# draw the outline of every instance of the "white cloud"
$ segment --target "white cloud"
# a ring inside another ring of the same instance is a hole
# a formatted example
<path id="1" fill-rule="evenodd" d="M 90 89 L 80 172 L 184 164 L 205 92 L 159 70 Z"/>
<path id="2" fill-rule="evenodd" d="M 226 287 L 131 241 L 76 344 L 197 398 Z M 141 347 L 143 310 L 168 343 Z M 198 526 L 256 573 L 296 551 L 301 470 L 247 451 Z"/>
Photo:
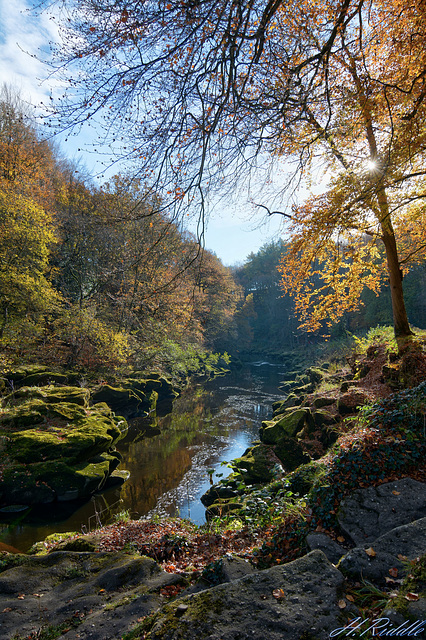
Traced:
<path id="1" fill-rule="evenodd" d="M 21 97 L 34 105 L 46 100 L 51 91 L 58 88 L 58 82 L 51 80 L 43 82 L 48 74 L 47 66 L 41 61 L 42 57 L 47 55 L 49 41 L 59 41 L 58 30 L 54 20 L 50 19 L 47 13 L 37 16 L 29 12 L 30 4 L 25 0 L 0 0 L 0 84 L 7 83 L 20 91 Z"/>

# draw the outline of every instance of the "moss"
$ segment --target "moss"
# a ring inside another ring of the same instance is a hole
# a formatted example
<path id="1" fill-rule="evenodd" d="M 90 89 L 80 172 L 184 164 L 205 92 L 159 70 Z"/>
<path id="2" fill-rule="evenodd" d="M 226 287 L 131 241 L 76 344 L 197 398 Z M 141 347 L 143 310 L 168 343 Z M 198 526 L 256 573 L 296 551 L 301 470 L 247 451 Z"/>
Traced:
<path id="1" fill-rule="evenodd" d="M 249 448 L 240 458 L 237 458 L 232 461 L 232 466 L 240 472 L 246 483 L 252 482 L 256 483 L 261 482 L 270 482 L 273 476 L 272 468 L 277 461 L 271 452 L 271 449 L 263 444 L 259 444 Z"/>
<path id="2" fill-rule="evenodd" d="M 67 402 L 87 407 L 89 402 L 90 394 L 88 389 L 77 387 L 62 387 L 47 386 L 43 387 L 23 387 L 5 397 L 3 403 L 16 403 L 17 400 L 21 402 L 32 399 L 39 399 L 48 404 L 53 403 Z"/>
<path id="3" fill-rule="evenodd" d="M 261 439 L 265 444 L 276 444 L 284 437 L 294 437 L 307 426 L 309 427 L 313 426 L 313 419 L 309 408 L 302 408 L 285 415 L 277 421 L 272 420 L 262 422 L 262 429 L 260 433 Z"/>

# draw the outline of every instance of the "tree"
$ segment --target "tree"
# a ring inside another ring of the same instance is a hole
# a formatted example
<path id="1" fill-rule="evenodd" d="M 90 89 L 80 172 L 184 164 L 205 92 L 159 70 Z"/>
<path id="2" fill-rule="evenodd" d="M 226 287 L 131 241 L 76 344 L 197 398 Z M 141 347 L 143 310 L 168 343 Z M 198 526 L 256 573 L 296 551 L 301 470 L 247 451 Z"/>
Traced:
<path id="1" fill-rule="evenodd" d="M 396 336 L 408 337 L 410 333 L 401 287 L 402 273 L 410 258 L 420 259 L 425 244 L 419 223 L 422 218 L 426 57 L 422 44 L 425 33 L 425 14 L 422 0 L 407 5 L 400 0 L 333 0 L 325 4 L 319 0 L 284 2 L 280 0 L 214 0 L 147 3 L 134 0 L 121 4 L 102 0 L 64 1 L 68 10 L 65 39 L 66 58 L 58 62 L 67 72 L 76 69 L 70 88 L 70 98 L 59 109 L 62 118 L 79 123 L 104 117 L 105 138 L 123 155 L 138 162 L 138 173 L 164 196 L 168 195 L 178 214 L 198 198 L 203 216 L 204 186 L 222 185 L 230 174 L 239 176 L 266 162 L 265 158 L 295 159 L 298 172 L 306 174 L 317 160 L 336 173 L 325 196 L 285 214 L 294 220 L 292 250 L 286 259 L 295 283 L 284 282 L 296 292 L 296 303 L 306 326 L 317 327 L 325 320 L 337 318 L 345 310 L 354 308 L 363 284 L 375 288 L 382 258 L 376 244 L 365 242 L 368 237 L 383 243 L 391 291 Z M 323 282 L 315 288 L 303 275 L 308 268 Z M 398 248 L 396 240 L 403 233 L 412 243 Z M 311 322 L 306 319 L 315 300 L 315 310 Z M 365 169 L 368 159 L 375 170 Z"/>
<path id="2" fill-rule="evenodd" d="M 28 120 L 20 99 L 10 94 L 6 88 L 0 93 L 0 309 L 1 313 L 0 328 L 0 338 L 11 320 L 34 320 L 51 309 L 60 299 L 51 283 L 51 272 L 49 261 L 51 248 L 56 239 L 52 212 L 42 206 L 50 199 L 44 180 L 53 164 L 53 157 L 48 147 L 38 139 L 36 128 Z"/>

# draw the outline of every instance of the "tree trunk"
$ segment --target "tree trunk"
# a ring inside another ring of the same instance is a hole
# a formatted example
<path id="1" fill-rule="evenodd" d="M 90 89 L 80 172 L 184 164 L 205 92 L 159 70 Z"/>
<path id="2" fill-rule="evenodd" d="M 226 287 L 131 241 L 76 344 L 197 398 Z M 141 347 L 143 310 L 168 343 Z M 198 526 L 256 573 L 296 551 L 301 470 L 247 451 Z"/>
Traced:
<path id="1" fill-rule="evenodd" d="M 382 240 L 385 247 L 392 305 L 395 335 L 396 339 L 407 338 L 413 335 L 409 325 L 405 304 L 402 283 L 402 272 L 400 268 L 398 253 L 394 231 L 390 215 L 386 192 L 381 188 L 377 193 L 377 197 L 381 214 L 380 223 L 382 234 Z"/>

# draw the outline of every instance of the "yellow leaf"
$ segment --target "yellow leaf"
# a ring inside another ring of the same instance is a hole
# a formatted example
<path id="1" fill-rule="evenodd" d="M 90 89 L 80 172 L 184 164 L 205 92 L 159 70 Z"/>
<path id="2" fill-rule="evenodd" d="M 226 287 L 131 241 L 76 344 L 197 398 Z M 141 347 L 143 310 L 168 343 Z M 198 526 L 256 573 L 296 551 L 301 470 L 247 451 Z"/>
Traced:
<path id="1" fill-rule="evenodd" d="M 348 595 L 345 596 L 347 600 L 351 602 L 355 602 L 355 600 L 353 596 L 348 594 Z"/>
<path id="2" fill-rule="evenodd" d="M 365 552 L 368 556 L 372 557 L 376 556 L 376 554 L 375 550 L 371 547 L 370 547 L 366 549 L 365 548 Z"/>

